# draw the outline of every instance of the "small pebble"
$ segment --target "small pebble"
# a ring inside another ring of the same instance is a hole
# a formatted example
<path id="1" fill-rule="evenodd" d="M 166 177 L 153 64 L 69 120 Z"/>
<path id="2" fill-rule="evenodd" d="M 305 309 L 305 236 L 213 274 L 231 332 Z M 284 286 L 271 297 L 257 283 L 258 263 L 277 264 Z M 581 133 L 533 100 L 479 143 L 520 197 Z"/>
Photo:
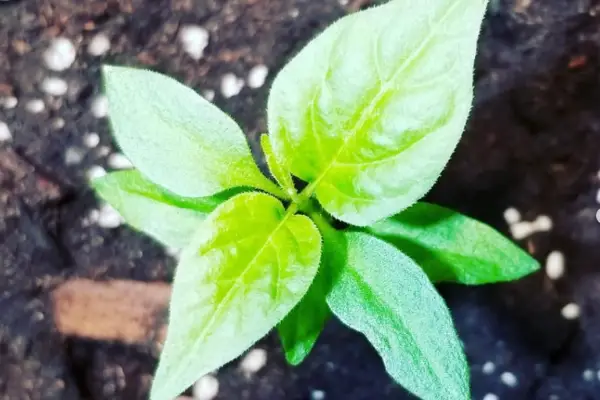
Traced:
<path id="1" fill-rule="evenodd" d="M 193 387 L 193 398 L 197 400 L 212 400 L 217 396 L 219 388 L 219 382 L 215 376 L 209 375 L 205 375 L 196 382 Z"/>
<path id="2" fill-rule="evenodd" d="M 499 398 L 496 394 L 490 393 L 489 393 L 485 395 L 482 400 L 499 400 Z"/>
<path id="3" fill-rule="evenodd" d="M 493 362 L 489 361 L 485 363 L 484 364 L 482 367 L 482 372 L 487 375 L 489 375 L 495 372 L 495 365 Z"/>
<path id="4" fill-rule="evenodd" d="M 597 210 L 596 215 L 596 219 L 599 223 L 600 221 L 600 208 L 599 210 Z"/>
<path id="5" fill-rule="evenodd" d="M 103 95 L 99 95 L 93 99 L 91 105 L 91 111 L 93 116 L 97 118 L 105 118 L 108 114 L 108 99 Z"/>
<path id="6" fill-rule="evenodd" d="M 91 222 L 96 223 L 98 220 L 100 214 L 99 210 L 95 209 L 92 209 L 90 212 L 88 217 Z"/>
<path id="7" fill-rule="evenodd" d="M 559 251 L 552 251 L 548 256 L 546 260 L 546 264 L 545 269 L 547 274 L 549 278 L 554 280 L 559 279 L 564 275 L 565 267 L 565 259 L 563 253 Z"/>
<path id="8" fill-rule="evenodd" d="M 549 231 L 551 230 L 553 225 L 550 217 L 545 215 L 541 215 L 537 217 L 537 218 L 533 223 L 535 229 L 540 232 L 544 232 Z"/>
<path id="9" fill-rule="evenodd" d="M 523 222 L 518 222 L 510 226 L 510 230 L 512 235 L 514 239 L 519 240 L 523 239 L 529 236 L 535 232 L 535 228 L 531 223 L 526 221 L 521 221 Z"/>
<path id="10" fill-rule="evenodd" d="M 55 71 L 63 71 L 69 68 L 75 60 L 76 56 L 76 49 L 69 39 L 62 37 L 58 37 L 53 40 L 48 48 L 43 55 L 43 59 L 46 66 L 48 68 Z"/>
<path id="11" fill-rule="evenodd" d="M 98 33 L 91 39 L 88 48 L 88 53 L 93 56 L 101 56 L 105 54 L 109 50 L 111 45 L 110 40 L 106 34 L 102 33 Z"/>
<path id="12" fill-rule="evenodd" d="M 60 130 L 60 129 L 64 128 L 65 124 L 65 120 L 63 118 L 59 117 L 55 118 L 54 118 L 51 123 L 52 128 L 56 130 Z"/>
<path id="13" fill-rule="evenodd" d="M 262 349 L 251 349 L 242 360 L 240 364 L 241 369 L 247 374 L 251 374 L 257 372 L 265 366 L 267 361 L 267 352 Z"/>
<path id="14" fill-rule="evenodd" d="M 25 109 L 29 112 L 35 114 L 41 113 L 45 110 L 45 106 L 44 102 L 40 99 L 32 99 L 25 104 Z"/>
<path id="15" fill-rule="evenodd" d="M 68 85 L 65 80 L 57 77 L 46 77 L 41 84 L 41 90 L 48 94 L 52 96 L 62 96 L 67 93 L 68 89 Z"/>
<path id="16" fill-rule="evenodd" d="M 592 381 L 594 378 L 594 373 L 592 370 L 588 369 L 584 370 L 582 375 L 584 380 L 588 381 Z M 600 379 L 600 375 L 599 373 L 599 377 Z"/>
<path id="17" fill-rule="evenodd" d="M 100 166 L 95 165 L 95 166 L 90 167 L 90 168 L 87 172 L 87 176 L 88 180 L 92 181 L 93 180 L 102 177 L 106 175 L 106 173 L 105 169 Z"/>
<path id="18" fill-rule="evenodd" d="M 510 387 L 516 387 L 518 383 L 517 377 L 512 373 L 510 372 L 505 372 L 501 374 L 500 378 L 502 382 L 506 385 Z"/>
<path id="19" fill-rule="evenodd" d="M 183 46 L 184 51 L 194 60 L 199 60 L 203 56 L 205 48 L 207 47 L 209 40 L 209 32 L 203 27 L 196 25 L 186 25 L 181 30 L 179 34 L 179 38 Z"/>
<path id="20" fill-rule="evenodd" d="M 596 193 L 596 202 L 600 204 L 600 188 Z"/>
<path id="21" fill-rule="evenodd" d="M 510 225 L 514 224 L 520 221 L 521 219 L 521 215 L 519 211 L 515 208 L 511 207 L 505 210 L 503 215 L 506 222 Z"/>
<path id="22" fill-rule="evenodd" d="M 77 148 L 73 147 L 68 147 L 65 152 L 64 160 L 66 165 L 73 165 L 78 164 L 83 160 L 84 156 L 84 152 L 81 150 Z"/>
<path id="23" fill-rule="evenodd" d="M 202 92 L 202 96 L 207 100 L 212 102 L 213 101 L 215 96 L 215 92 L 212 90 L 205 90 Z"/>
<path id="24" fill-rule="evenodd" d="M 16 97 L 12 96 L 8 97 L 7 97 L 2 100 L 2 106 L 6 109 L 12 109 L 16 107 L 18 103 L 18 99 Z"/>
<path id="25" fill-rule="evenodd" d="M 561 315 L 566 319 L 568 320 L 572 320 L 577 319 L 580 315 L 580 308 L 577 304 L 573 303 L 569 303 L 563 307 L 561 311 Z"/>
<path id="26" fill-rule="evenodd" d="M 221 83 L 221 91 L 222 95 L 226 98 L 230 98 L 239 94 L 242 89 L 244 85 L 244 81 L 233 74 L 229 73 L 223 76 Z"/>
<path id="27" fill-rule="evenodd" d="M 100 138 L 98 134 L 93 132 L 89 133 L 84 136 L 83 141 L 84 145 L 89 148 L 95 148 L 100 142 Z"/>
<path id="28" fill-rule="evenodd" d="M 268 75 L 268 68 L 264 65 L 257 65 L 250 70 L 248 78 L 248 86 L 254 89 L 262 87 L 264 84 Z"/>
<path id="29" fill-rule="evenodd" d="M 104 157 L 110 154 L 111 150 L 108 146 L 101 146 L 97 151 L 98 156 L 103 157 Z"/>
<path id="30" fill-rule="evenodd" d="M 0 121 L 0 142 L 8 141 L 12 139 L 12 136 L 8 126 L 5 122 Z"/>
<path id="31" fill-rule="evenodd" d="M 311 400 L 324 400 L 326 396 L 324 391 L 320 390 L 313 390 L 311 393 Z"/>
<path id="32" fill-rule="evenodd" d="M 105 204 L 100 208 L 97 223 L 101 228 L 112 229 L 119 227 L 123 222 L 122 218 L 118 212 L 114 208 L 107 204 Z"/>
<path id="33" fill-rule="evenodd" d="M 127 157 L 120 153 L 114 153 L 109 156 L 109 157 L 107 161 L 107 164 L 110 168 L 115 169 L 128 169 L 133 168 L 133 165 Z"/>

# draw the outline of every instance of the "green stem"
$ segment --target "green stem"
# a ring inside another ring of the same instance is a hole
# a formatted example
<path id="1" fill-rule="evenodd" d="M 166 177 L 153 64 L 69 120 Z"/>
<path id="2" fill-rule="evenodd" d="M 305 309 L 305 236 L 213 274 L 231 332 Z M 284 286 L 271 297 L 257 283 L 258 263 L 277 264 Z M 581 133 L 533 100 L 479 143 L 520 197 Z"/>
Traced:
<path id="1" fill-rule="evenodd" d="M 269 184 L 264 184 L 262 185 L 262 189 L 278 198 L 285 200 L 293 200 L 289 193 L 285 191 L 279 186 L 269 179 L 265 178 L 268 183 L 269 181 Z"/>

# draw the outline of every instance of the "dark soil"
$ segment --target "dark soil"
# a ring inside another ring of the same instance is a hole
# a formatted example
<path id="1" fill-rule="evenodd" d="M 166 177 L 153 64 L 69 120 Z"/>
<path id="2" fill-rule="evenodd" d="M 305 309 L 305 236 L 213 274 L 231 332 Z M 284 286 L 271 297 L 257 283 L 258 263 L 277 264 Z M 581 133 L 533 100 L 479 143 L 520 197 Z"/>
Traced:
<path id="1" fill-rule="evenodd" d="M 130 346 L 62 337 L 54 326 L 48 294 L 55 285 L 74 275 L 96 279 L 129 278 L 144 281 L 170 281 L 175 262 L 150 240 L 124 227 L 108 230 L 89 223 L 88 214 L 98 204 L 86 184 L 85 172 L 93 165 L 106 165 L 102 146 L 113 148 L 105 120 L 91 115 L 90 103 L 99 90 L 99 68 L 102 62 L 144 66 L 170 74 L 198 90 L 215 90 L 215 102 L 243 125 L 254 150 L 258 150 L 257 134 L 265 129 L 264 110 L 270 80 L 295 51 L 331 21 L 370 2 L 354 0 L 343 6 L 336 0 L 121 0 L 25 0 L 0 2 L 0 97 L 14 95 L 20 100 L 15 109 L 0 109 L 0 120 L 7 123 L 15 139 L 0 149 L 0 399 L 145 399 L 157 356 L 148 346 Z M 447 285 L 440 288 L 451 308 L 472 367 L 473 398 L 481 399 L 490 392 L 502 399 L 600 399 L 600 224 L 596 219 L 600 161 L 600 2 L 592 0 L 492 0 L 481 40 L 477 68 L 476 102 L 469 125 L 453 161 L 427 199 L 476 217 L 509 234 L 501 214 L 508 206 L 516 206 L 528 221 L 543 213 L 552 217 L 552 232 L 535 234 L 521 243 L 541 261 L 554 249 L 566 254 L 567 274 L 562 280 L 550 281 L 543 271 L 519 282 L 475 288 Z M 219 399 L 309 399 L 313 390 L 324 390 L 327 399 L 396 399 L 409 397 L 387 377 L 379 360 L 364 339 L 332 321 L 311 357 L 297 369 L 285 365 L 277 340 L 271 336 L 260 343 L 270 353 L 266 367 L 247 380 L 234 362 L 219 372 Z M 40 58 L 53 36 L 68 36 L 79 48 L 73 67 L 59 74 L 46 70 Z M 219 89 L 222 76 L 230 71 L 243 79 L 257 63 L 270 67 L 268 84 L 257 90 L 246 88 L 237 96 L 225 100 Z M 185 23 L 197 23 L 212 31 L 204 59 L 195 62 L 183 52 L 176 36 Z M 81 163 L 67 166 L 64 161 L 65 148 L 72 146 L 83 149 L 83 136 L 90 131 L 101 134 L 100 147 L 87 151 Z M 47 75 L 58 75 L 69 81 L 70 92 L 58 99 L 40 92 L 39 83 Z M 91 57 L 84 49 L 96 32 L 107 32 L 113 45 L 105 57 Z M 570 301 L 581 305 L 581 318 L 567 321 L 559 310 Z M 47 110 L 37 115 L 25 111 L 27 99 L 44 98 Z M 513 373 L 519 381 L 513 388 L 500 380 L 503 372 Z M 496 371 L 485 375 L 481 366 L 491 360 Z M 64 119 L 64 127 L 56 128 L 56 118 Z"/>

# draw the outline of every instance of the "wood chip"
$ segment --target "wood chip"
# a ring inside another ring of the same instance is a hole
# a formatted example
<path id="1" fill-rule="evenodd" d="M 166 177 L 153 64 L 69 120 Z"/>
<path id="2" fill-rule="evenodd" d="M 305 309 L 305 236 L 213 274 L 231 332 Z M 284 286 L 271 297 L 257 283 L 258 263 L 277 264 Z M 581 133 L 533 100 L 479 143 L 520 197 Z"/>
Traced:
<path id="1" fill-rule="evenodd" d="M 128 344 L 153 344 L 159 348 L 164 341 L 167 308 L 171 293 L 171 286 L 165 283 L 151 283 L 128 280 L 97 281 L 76 278 L 67 281 L 55 289 L 52 293 L 53 308 L 56 327 L 63 335 L 82 337 L 95 340 L 116 341 Z"/>

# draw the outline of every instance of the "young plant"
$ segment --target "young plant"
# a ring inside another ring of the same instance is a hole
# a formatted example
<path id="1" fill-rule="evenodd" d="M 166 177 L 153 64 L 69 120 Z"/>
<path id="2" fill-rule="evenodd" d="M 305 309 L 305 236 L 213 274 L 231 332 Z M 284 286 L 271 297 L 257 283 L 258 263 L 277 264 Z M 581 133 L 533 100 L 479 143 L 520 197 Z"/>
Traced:
<path id="1" fill-rule="evenodd" d="M 168 246 L 183 249 L 174 279 L 168 332 L 151 392 L 152 400 L 171 400 L 200 377 L 234 359 L 274 328 L 279 332 L 287 360 L 296 366 L 307 356 L 332 313 L 349 327 L 363 333 L 379 353 L 390 375 L 408 390 L 423 399 L 470 399 L 469 369 L 447 307 L 431 283 L 446 281 L 472 285 L 514 280 L 539 269 L 538 263 L 492 228 L 453 211 L 418 200 L 429 191 L 447 163 L 461 136 L 471 107 L 474 57 L 486 0 L 448 0 L 422 1 L 394 0 L 382 5 L 341 18 L 306 46 L 279 74 L 272 85 L 267 107 L 269 134 L 261 136 L 261 143 L 274 183 L 259 172 L 240 128 L 229 117 L 187 87 L 154 72 L 107 66 L 103 72 L 114 137 L 137 169 L 113 173 L 94 182 L 98 194 L 117 209 L 129 224 Z"/>

